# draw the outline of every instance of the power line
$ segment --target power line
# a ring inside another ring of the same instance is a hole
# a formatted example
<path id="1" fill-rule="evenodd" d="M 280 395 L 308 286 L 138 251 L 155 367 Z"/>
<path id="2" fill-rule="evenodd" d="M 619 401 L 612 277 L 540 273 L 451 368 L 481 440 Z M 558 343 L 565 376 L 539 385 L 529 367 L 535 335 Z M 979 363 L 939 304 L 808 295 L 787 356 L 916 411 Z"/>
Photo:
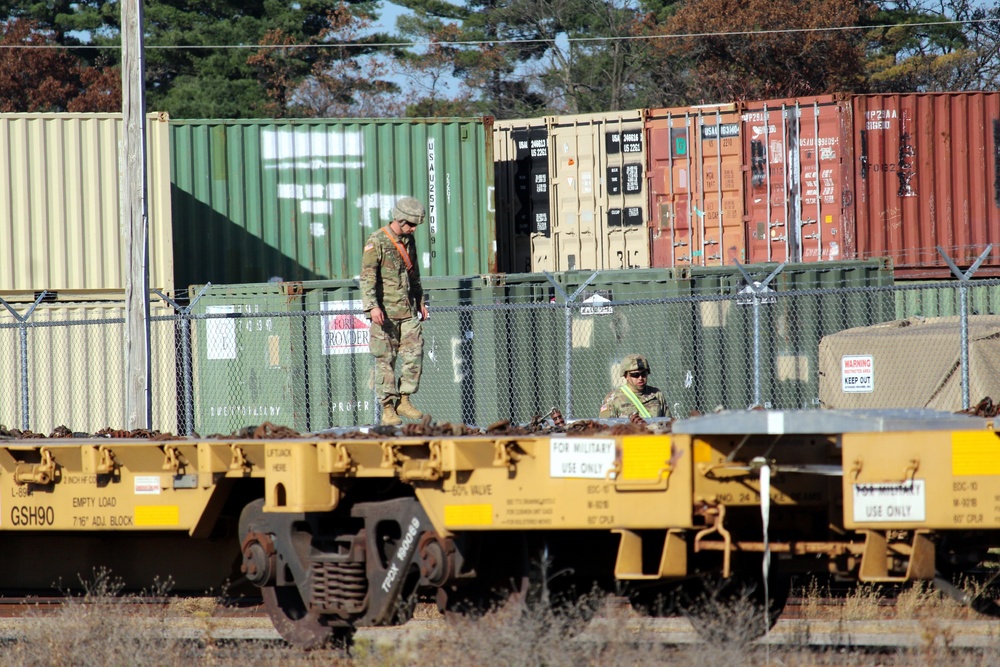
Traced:
<path id="1" fill-rule="evenodd" d="M 555 43 L 553 38 L 531 39 L 479 40 L 384 42 L 367 42 L 363 41 L 291 44 L 264 44 L 248 45 L 244 44 L 186 45 L 145 45 L 145 50 L 239 50 L 362 48 L 408 48 L 438 46 L 470 46 L 536 44 Z M 885 24 L 865 26 L 841 26 L 814 28 L 795 28 L 652 35 L 607 36 L 603 37 L 567 37 L 566 41 L 573 43 L 684 39 L 831 32 L 862 31 L 905 27 L 913 28 L 996 23 L 1000 26 L 1000 19 L 969 19 L 931 22 Z M 0 45 L 0 49 L 120 49 L 121 45 Z"/>

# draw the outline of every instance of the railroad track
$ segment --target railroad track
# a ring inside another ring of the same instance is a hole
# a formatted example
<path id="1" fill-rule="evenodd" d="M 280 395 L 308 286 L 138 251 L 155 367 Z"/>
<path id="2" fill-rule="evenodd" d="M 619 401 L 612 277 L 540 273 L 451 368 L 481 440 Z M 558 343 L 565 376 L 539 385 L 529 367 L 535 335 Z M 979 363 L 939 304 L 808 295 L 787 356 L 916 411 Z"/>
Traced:
<path id="1" fill-rule="evenodd" d="M 845 620 L 837 617 L 836 609 L 845 605 L 841 598 L 804 599 L 791 597 L 785 611 L 767 635 L 754 641 L 759 646 L 825 649 L 849 647 L 874 650 L 919 649 L 931 646 L 954 649 L 986 649 L 1000 646 L 1000 625 L 995 620 L 970 613 L 969 617 L 943 618 Z M 115 601 L 118 614 L 130 614 L 121 607 L 135 604 L 137 615 L 156 619 L 159 632 L 169 638 L 202 642 L 220 641 L 281 642 L 259 600 L 228 601 L 221 605 L 215 598 L 129 598 Z M 685 646 L 725 640 L 720 638 L 706 639 L 705 628 L 695 628 L 695 622 L 685 617 L 647 618 L 629 612 L 627 600 L 610 597 L 607 607 L 576 635 L 576 641 Z M 54 627 L 66 620 L 67 605 L 85 604 L 61 598 L 26 597 L 22 598 L 0 598 L 0 642 L 18 640 L 26 617 L 37 623 L 52 623 Z M 354 641 L 400 646 L 444 636 L 451 629 L 449 623 L 430 604 L 420 604 L 412 620 L 402 626 L 360 628 Z M 823 618 L 808 617 L 807 610 L 821 609 Z M 879 601 L 879 607 L 892 608 L 893 600 Z M 475 629 L 474 621 L 459 631 L 466 632 Z"/>

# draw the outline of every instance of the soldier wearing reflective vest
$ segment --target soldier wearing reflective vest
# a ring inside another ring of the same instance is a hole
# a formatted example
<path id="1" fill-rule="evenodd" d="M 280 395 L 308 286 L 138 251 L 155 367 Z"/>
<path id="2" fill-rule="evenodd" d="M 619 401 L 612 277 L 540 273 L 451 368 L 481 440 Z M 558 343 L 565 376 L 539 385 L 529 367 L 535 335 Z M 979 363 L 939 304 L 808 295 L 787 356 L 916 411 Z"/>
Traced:
<path id="1" fill-rule="evenodd" d="M 386 425 L 400 425 L 403 417 L 418 420 L 424 416 L 413 404 L 410 397 L 417 391 L 422 369 L 423 345 L 421 321 L 429 318 L 420 279 L 413 231 L 424 221 L 425 211 L 423 204 L 413 197 L 405 197 L 395 202 L 390 223 L 369 236 L 364 247 L 360 277 L 363 307 L 371 321 L 370 350 L 375 359 L 375 388 L 382 407 L 381 424 Z M 398 381 L 395 372 L 396 357 L 402 361 Z"/>
<path id="2" fill-rule="evenodd" d="M 628 417 L 636 413 L 642 418 L 657 417 L 670 417 L 670 411 L 664 395 L 658 388 L 648 385 L 647 380 L 651 368 L 646 358 L 640 355 L 633 354 L 625 357 L 622 364 L 622 371 L 625 381 L 619 388 L 611 392 L 606 396 L 600 409 L 600 418 L 611 418 Z"/>

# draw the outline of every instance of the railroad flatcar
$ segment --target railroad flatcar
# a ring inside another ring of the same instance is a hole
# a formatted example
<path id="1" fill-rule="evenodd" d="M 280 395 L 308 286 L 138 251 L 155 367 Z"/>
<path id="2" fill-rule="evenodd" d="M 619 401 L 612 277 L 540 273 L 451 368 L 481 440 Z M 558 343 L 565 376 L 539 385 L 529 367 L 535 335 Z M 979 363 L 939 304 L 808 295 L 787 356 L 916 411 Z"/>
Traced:
<path id="1" fill-rule="evenodd" d="M 257 587 L 276 629 L 291 643 L 310 647 L 349 637 L 355 627 L 406 622 L 416 600 L 433 599 L 443 611 L 482 608 L 507 595 L 527 595 L 542 585 L 565 597 L 601 588 L 629 594 L 641 610 L 676 584 L 697 576 L 760 577 L 763 554 L 771 554 L 771 575 L 829 573 L 871 582 L 923 580 L 969 568 L 1000 542 L 1000 444 L 990 419 L 924 411 L 802 411 L 738 411 L 649 424 L 580 422 L 529 429 L 500 424 L 485 430 L 449 425 L 416 425 L 303 435 L 267 424 L 226 438 L 73 437 L 0 441 L 0 528 L 5 566 L 0 573 L 0 590 L 38 591 L 72 583 L 96 566 L 107 567 L 133 588 L 148 586 L 158 577 L 173 582 L 175 591 L 221 590 L 224 585 Z"/>

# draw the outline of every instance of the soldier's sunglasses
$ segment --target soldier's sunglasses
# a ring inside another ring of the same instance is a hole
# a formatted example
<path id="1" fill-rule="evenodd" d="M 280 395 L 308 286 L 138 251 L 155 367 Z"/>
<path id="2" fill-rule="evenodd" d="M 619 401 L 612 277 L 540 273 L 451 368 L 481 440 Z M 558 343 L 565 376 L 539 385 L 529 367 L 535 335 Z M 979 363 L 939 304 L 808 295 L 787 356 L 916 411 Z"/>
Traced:
<path id="1" fill-rule="evenodd" d="M 401 225 L 407 226 L 413 228 L 415 228 L 417 225 L 408 221 L 403 221 L 402 220 Z"/>
<path id="2" fill-rule="evenodd" d="M 628 373 L 629 377 L 635 378 L 646 377 L 648 374 L 648 372 L 642 371 L 636 371 L 634 372 L 630 372 Z"/>

